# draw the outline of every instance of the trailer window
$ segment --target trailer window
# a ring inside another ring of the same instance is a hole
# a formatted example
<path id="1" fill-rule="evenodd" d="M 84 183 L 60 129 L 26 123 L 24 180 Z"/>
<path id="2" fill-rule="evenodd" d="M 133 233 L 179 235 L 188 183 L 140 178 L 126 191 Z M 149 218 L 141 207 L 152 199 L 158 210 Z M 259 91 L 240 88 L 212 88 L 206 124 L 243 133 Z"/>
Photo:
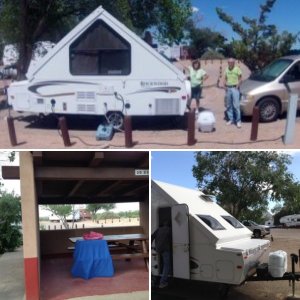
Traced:
<path id="1" fill-rule="evenodd" d="M 244 227 L 238 220 L 231 216 L 222 216 L 227 222 L 235 228 L 244 228 Z"/>
<path id="2" fill-rule="evenodd" d="M 198 217 L 207 225 L 214 230 L 225 230 L 225 228 L 214 218 L 208 215 L 197 215 L 197 217 Z"/>
<path id="3" fill-rule="evenodd" d="M 129 75 L 131 71 L 131 48 L 129 43 L 105 23 L 101 20 L 98 20 L 77 39 L 70 45 L 70 72 L 74 75 L 104 75 L 108 76 L 119 75 Z"/>

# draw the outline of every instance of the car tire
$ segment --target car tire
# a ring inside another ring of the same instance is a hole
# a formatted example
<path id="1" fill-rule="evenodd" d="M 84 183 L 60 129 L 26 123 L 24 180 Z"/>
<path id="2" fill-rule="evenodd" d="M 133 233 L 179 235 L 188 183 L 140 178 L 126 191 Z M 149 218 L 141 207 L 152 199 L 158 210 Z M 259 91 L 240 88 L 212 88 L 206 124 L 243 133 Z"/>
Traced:
<path id="1" fill-rule="evenodd" d="M 254 238 L 261 238 L 261 231 L 259 230 L 254 230 L 253 234 L 254 236 Z"/>
<path id="2" fill-rule="evenodd" d="M 280 105 L 278 101 L 274 98 L 270 97 L 268 97 L 263 99 L 258 103 L 260 119 L 261 122 L 271 122 L 277 120 L 278 117 L 280 112 Z"/>

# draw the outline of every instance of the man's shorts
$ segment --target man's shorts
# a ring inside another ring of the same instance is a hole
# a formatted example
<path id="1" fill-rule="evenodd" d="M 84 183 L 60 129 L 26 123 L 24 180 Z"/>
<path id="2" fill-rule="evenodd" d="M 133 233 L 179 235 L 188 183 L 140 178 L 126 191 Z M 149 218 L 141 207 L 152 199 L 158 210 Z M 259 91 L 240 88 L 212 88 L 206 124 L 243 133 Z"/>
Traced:
<path id="1" fill-rule="evenodd" d="M 199 102 L 201 97 L 202 91 L 202 87 L 199 85 L 200 86 L 192 87 L 192 90 L 191 99 L 195 99 L 197 102 L 198 104 Z"/>

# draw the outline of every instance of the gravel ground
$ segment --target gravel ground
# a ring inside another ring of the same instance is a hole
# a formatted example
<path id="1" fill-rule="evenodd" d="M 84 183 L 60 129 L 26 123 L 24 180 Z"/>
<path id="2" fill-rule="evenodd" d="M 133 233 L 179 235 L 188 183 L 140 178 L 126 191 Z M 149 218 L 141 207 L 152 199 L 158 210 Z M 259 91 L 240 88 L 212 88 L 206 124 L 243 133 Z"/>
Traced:
<path id="1" fill-rule="evenodd" d="M 175 284 L 171 284 L 169 288 L 158 290 L 152 290 L 152 300 L 196 300 L 215 300 L 220 299 L 218 292 L 218 286 L 208 283 L 188 282 L 176 281 Z M 282 300 L 292 293 L 292 289 L 289 285 L 289 281 L 271 281 L 269 282 L 249 282 L 241 286 L 231 288 L 227 299 L 242 300 Z M 290 256 L 291 252 L 297 254 L 300 247 L 300 229 L 272 229 L 271 234 L 275 240 L 271 244 L 270 251 L 283 250 L 288 253 L 288 271 L 291 271 Z M 296 281 L 296 294 L 300 295 L 300 283 Z M 296 271 L 299 272 L 300 267 L 296 264 Z"/>
<path id="2" fill-rule="evenodd" d="M 196 132 L 197 145 L 187 146 L 187 131 L 182 129 L 173 118 L 158 118 L 140 117 L 133 118 L 133 141 L 136 142 L 134 148 L 153 149 L 181 149 L 185 148 L 194 149 L 251 149 L 255 148 L 260 149 L 300 149 L 300 139 L 295 138 L 299 136 L 300 128 L 300 114 L 298 113 L 296 125 L 296 132 L 294 142 L 286 146 L 281 139 L 285 132 L 286 120 L 285 116 L 275 122 L 269 123 L 263 123 L 259 125 L 258 138 L 257 142 L 250 142 L 251 124 L 251 118 L 244 118 L 242 126 L 240 130 L 235 126 L 226 126 L 224 119 L 224 90 L 215 86 L 220 72 L 220 61 L 213 61 L 201 64 L 205 68 L 210 77 L 206 83 L 208 87 L 203 89 L 203 98 L 200 105 L 204 109 L 209 109 L 214 112 L 216 119 L 216 131 L 209 133 Z M 51 116 L 40 118 L 33 114 L 12 112 L 12 117 L 14 118 L 18 145 L 14 148 L 19 149 L 56 149 L 65 148 L 57 129 L 57 119 Z M 116 133 L 111 141 L 107 142 L 101 141 L 96 141 L 95 136 L 96 128 L 102 122 L 101 118 L 90 118 L 68 117 L 67 121 L 72 144 L 71 148 L 109 148 L 113 149 L 125 147 L 125 140 L 124 133 L 120 132 Z M 0 111 L 0 126 L 2 129 L 0 133 L 0 148 L 7 149 L 12 147 L 10 143 L 6 121 L 6 116 L 9 114 L 7 109 L 2 108 Z M 250 74 L 245 66 L 241 65 L 245 79 Z M 180 64 L 178 68 L 183 68 Z M 222 65 L 224 70 L 224 62 Z"/>

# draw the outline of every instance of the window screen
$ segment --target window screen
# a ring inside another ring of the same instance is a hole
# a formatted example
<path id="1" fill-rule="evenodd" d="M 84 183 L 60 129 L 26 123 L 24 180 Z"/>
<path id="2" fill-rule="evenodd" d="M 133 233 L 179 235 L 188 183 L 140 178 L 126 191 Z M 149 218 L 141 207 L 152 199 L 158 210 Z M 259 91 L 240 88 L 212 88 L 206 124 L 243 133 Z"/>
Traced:
<path id="1" fill-rule="evenodd" d="M 214 230 L 225 230 L 225 228 L 214 218 L 208 215 L 197 215 L 197 217 L 198 217 L 204 222 L 211 228 Z"/>
<path id="2" fill-rule="evenodd" d="M 235 228 L 244 228 L 243 226 L 238 220 L 231 216 L 222 216 L 225 220 Z"/>
<path id="3" fill-rule="evenodd" d="M 70 72 L 74 75 L 126 75 L 130 74 L 131 68 L 131 48 L 129 43 L 105 23 L 101 20 L 98 20 L 76 40 L 70 45 Z"/>

